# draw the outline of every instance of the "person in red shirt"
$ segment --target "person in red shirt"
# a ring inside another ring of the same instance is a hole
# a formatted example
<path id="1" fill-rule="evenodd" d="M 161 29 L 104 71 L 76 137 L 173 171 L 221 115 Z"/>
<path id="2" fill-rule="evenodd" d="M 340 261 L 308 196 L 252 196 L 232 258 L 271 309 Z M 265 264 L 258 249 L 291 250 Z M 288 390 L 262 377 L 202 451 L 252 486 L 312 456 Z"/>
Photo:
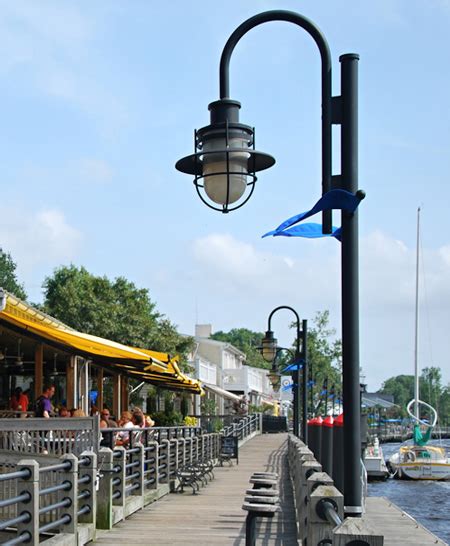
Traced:
<path id="1" fill-rule="evenodd" d="M 11 396 L 10 403 L 10 409 L 14 411 L 20 412 L 25 412 L 28 410 L 29 400 L 27 395 L 23 391 L 21 387 L 17 387 L 14 391 L 13 395 Z"/>

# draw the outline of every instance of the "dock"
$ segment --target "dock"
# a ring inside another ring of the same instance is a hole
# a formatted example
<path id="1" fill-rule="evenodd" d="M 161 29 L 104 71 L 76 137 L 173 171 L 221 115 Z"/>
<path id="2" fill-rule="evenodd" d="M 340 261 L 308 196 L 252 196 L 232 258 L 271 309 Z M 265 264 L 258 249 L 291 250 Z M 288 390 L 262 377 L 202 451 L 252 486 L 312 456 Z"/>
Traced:
<path id="1" fill-rule="evenodd" d="M 367 514 L 374 529 L 378 531 L 384 535 L 384 546 L 397 546 L 401 544 L 412 546 L 425 546 L 432 545 L 445 546 L 447 543 L 440 539 L 424 527 L 408 514 L 402 510 L 388 499 L 384 497 L 368 497 L 366 500 L 366 506 Z"/>
<path id="2" fill-rule="evenodd" d="M 249 480 L 252 474 L 257 471 L 279 472 L 280 480 L 280 498 L 282 511 L 269 522 L 261 525 L 258 531 L 259 536 L 264 536 L 264 544 L 270 545 L 297 546 L 295 513 L 292 489 L 289 478 L 287 462 L 287 434 L 258 435 L 249 441 L 240 449 L 238 465 L 234 461 L 231 466 L 227 463 L 215 469 L 215 478 L 196 495 L 192 494 L 188 487 L 183 494 L 178 493 L 168 495 L 131 516 L 108 531 L 99 534 L 94 544 L 106 546 L 145 544 L 198 546 L 205 545 L 231 545 L 236 546 L 245 544 L 245 523 L 246 513 L 242 509 L 246 489 L 250 487 Z"/>
<path id="3" fill-rule="evenodd" d="M 257 544 L 284 546 L 302 546 L 297 537 L 293 492 L 288 472 L 287 457 L 287 434 L 267 434 L 254 437 L 240 449 L 239 463 L 216 468 L 214 479 L 196 495 L 187 490 L 183 493 L 170 494 L 134 514 L 108 531 L 98 533 L 94 544 L 105 546 L 145 544 L 172 545 L 224 545 L 243 546 L 245 542 L 245 513 L 242 508 L 245 491 L 249 486 L 249 479 L 254 471 L 278 472 L 280 479 L 280 498 L 282 511 L 272 519 L 259 525 Z M 384 546 L 396 546 L 403 544 L 410 546 L 446 545 L 447 544 L 430 532 L 386 498 L 368 497 L 367 502 L 367 517 L 374 530 L 384 535 Z"/>

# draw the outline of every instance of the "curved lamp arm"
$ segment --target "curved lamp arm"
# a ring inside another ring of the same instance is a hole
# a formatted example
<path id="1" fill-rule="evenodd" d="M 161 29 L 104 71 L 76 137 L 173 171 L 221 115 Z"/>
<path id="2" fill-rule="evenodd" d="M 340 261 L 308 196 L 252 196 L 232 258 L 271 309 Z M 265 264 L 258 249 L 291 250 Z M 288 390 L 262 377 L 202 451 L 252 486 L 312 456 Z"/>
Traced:
<path id="1" fill-rule="evenodd" d="M 230 92 L 229 77 L 229 66 L 232 53 L 239 40 L 249 31 L 255 27 L 267 22 L 276 21 L 284 21 L 292 23 L 304 29 L 313 39 L 318 47 L 321 57 L 321 67 L 322 85 L 321 89 L 322 107 L 322 194 L 327 193 L 331 188 L 332 166 L 332 89 L 331 56 L 328 44 L 320 29 L 309 19 L 295 12 L 282 10 L 271 10 L 256 15 L 243 22 L 231 35 L 226 43 L 221 56 L 219 73 L 220 85 L 220 99 L 229 99 Z M 322 229 L 324 234 L 331 234 L 331 211 L 324 211 Z"/>
<path id="2" fill-rule="evenodd" d="M 296 319 L 296 331 L 297 329 L 296 336 L 296 355 L 297 357 L 300 351 L 300 319 L 298 314 L 292 307 L 288 306 L 280 306 L 276 308 L 275 308 L 270 314 L 268 318 L 268 331 L 271 331 L 271 321 L 274 314 L 278 311 L 282 309 L 286 309 L 291 311 L 295 315 Z"/>

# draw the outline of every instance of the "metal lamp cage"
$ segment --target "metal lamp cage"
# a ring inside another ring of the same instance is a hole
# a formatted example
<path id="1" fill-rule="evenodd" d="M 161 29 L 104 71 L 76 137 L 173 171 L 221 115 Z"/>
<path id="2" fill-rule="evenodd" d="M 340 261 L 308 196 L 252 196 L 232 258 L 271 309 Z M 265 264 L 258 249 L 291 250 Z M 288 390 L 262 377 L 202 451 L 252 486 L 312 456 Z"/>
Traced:
<path id="1" fill-rule="evenodd" d="M 194 153 L 179 160 L 176 164 L 177 170 L 185 173 L 194 175 L 194 185 L 200 198 L 209 208 L 225 213 L 236 210 L 244 205 L 251 198 L 257 179 L 256 172 L 269 168 L 275 163 L 275 159 L 268 154 L 255 150 L 255 129 L 241 123 L 231 123 L 227 121 L 212 124 L 195 131 L 194 136 Z M 226 199 L 224 204 L 218 206 L 205 195 L 205 179 L 215 176 L 226 176 Z M 230 180 L 233 175 L 237 175 L 246 179 L 246 188 L 242 197 L 238 199 L 236 205 L 230 207 Z M 208 155 L 223 156 L 226 167 L 225 171 L 204 174 L 204 158 Z M 243 154 L 248 154 L 247 165 L 247 172 L 230 170 L 233 160 L 233 154 Z M 205 143 L 220 138 L 225 141 L 225 149 L 204 150 Z M 234 138 L 245 139 L 248 143 L 248 148 L 234 147 L 230 144 Z"/>

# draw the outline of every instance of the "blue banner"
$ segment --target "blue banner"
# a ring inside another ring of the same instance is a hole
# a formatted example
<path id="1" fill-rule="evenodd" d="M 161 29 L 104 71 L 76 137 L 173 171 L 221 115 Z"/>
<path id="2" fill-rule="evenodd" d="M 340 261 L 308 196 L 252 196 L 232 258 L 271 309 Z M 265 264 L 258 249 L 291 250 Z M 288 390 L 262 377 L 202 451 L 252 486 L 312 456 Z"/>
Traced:
<path id="1" fill-rule="evenodd" d="M 269 236 L 279 236 L 298 237 L 315 238 L 327 236 L 332 236 L 341 241 L 341 228 L 332 227 L 332 234 L 322 234 L 322 226 L 319 224 L 311 223 L 293 227 L 296 224 L 320 212 L 333 209 L 342 210 L 349 212 L 354 212 L 365 195 L 362 193 L 354 194 L 345 190 L 336 189 L 328 192 L 318 200 L 316 204 L 309 210 L 296 215 L 288 219 L 282 223 L 274 230 L 267 233 L 262 236 L 263 238 Z"/>

